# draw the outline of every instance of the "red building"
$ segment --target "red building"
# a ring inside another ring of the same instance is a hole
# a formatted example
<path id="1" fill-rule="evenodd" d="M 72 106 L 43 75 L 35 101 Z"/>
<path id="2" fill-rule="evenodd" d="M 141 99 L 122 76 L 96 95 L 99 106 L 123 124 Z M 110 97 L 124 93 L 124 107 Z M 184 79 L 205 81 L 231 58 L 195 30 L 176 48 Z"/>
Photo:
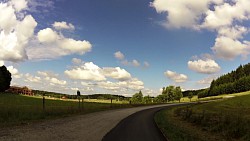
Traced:
<path id="1" fill-rule="evenodd" d="M 19 94 L 28 95 L 32 96 L 30 95 L 34 95 L 34 92 L 33 94 L 32 90 L 25 86 L 26 87 L 22 87 L 12 86 L 6 91 L 9 92 Z"/>

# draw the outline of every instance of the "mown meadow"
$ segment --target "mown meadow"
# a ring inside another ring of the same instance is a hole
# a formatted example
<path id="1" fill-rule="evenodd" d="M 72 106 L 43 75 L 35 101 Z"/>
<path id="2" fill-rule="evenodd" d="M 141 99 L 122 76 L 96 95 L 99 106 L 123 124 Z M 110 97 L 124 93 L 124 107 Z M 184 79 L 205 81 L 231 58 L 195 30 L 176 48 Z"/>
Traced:
<path id="1" fill-rule="evenodd" d="M 250 140 L 250 92 L 246 92 L 242 93 L 239 93 L 234 97 L 207 103 L 200 103 L 187 106 L 177 107 L 172 108 L 168 110 L 162 111 L 156 114 L 155 119 L 156 122 L 159 127 L 167 137 L 169 140 L 173 140 L 200 141 L 204 141 L 223 140 L 227 141 L 234 140 L 239 140 L 246 141 Z"/>
<path id="2" fill-rule="evenodd" d="M 97 102 L 93 100 L 85 100 L 79 104 L 77 100 L 72 101 L 60 100 L 55 100 L 46 98 L 45 102 L 45 106 L 43 109 L 43 102 L 41 97 L 33 97 L 14 94 L 8 93 L 0 93 L 0 127 L 12 126 L 13 125 L 27 124 L 31 121 L 37 121 L 43 119 L 48 119 L 55 118 L 72 115 L 83 114 L 100 111 L 121 108 L 132 107 L 136 105 L 130 105 L 125 102 L 116 102 L 114 99 L 112 105 L 110 102 L 106 101 Z"/>

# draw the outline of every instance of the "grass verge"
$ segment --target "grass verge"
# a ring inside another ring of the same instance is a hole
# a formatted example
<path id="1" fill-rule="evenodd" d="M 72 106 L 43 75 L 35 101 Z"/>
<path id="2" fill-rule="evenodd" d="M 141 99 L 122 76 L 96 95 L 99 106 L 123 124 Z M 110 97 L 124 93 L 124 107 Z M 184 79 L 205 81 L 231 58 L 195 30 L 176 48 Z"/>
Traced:
<path id="1" fill-rule="evenodd" d="M 79 103 L 75 101 L 67 101 L 47 99 L 45 101 L 45 110 L 43 110 L 43 105 L 42 100 L 41 98 L 37 98 L 20 95 L 13 94 L 7 93 L 0 93 L 0 127 L 5 127 L 9 126 L 27 124 L 32 121 L 35 121 L 43 119 L 48 119 L 61 117 L 66 116 L 79 114 L 83 114 L 100 111 L 113 109 L 134 107 L 133 106 L 135 105 L 113 103 L 112 105 L 109 103 L 105 103 L 87 102 L 81 103 L 79 108 Z"/>
<path id="2" fill-rule="evenodd" d="M 202 104 L 197 104 L 189 106 L 175 107 L 174 108 L 156 113 L 155 120 L 157 124 L 170 141 L 211 141 L 218 140 L 233 141 L 235 140 L 250 141 L 250 96 L 248 91 L 248 95 L 240 96 L 218 101 Z"/>

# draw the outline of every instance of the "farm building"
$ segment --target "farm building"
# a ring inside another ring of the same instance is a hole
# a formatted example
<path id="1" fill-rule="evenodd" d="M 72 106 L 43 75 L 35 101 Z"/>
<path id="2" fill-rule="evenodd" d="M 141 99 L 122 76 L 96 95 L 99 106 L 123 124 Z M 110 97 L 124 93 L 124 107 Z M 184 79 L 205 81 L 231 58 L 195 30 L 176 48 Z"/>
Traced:
<path id="1" fill-rule="evenodd" d="M 22 87 L 12 86 L 6 91 L 8 92 L 20 94 L 27 95 L 34 95 L 34 92 L 33 94 L 32 90 L 25 86 L 26 87 Z"/>

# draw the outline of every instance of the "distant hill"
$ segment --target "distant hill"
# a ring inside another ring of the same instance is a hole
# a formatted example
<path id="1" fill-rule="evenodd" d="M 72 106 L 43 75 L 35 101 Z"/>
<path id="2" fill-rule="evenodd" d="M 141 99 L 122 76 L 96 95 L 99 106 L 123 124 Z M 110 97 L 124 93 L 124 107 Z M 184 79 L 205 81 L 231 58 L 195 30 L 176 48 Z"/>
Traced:
<path id="1" fill-rule="evenodd" d="M 247 91 L 250 90 L 250 63 L 247 64 L 242 66 L 241 64 L 236 70 L 234 70 L 231 72 L 221 76 L 218 78 L 212 81 L 209 88 L 204 90 L 199 93 L 198 97 L 214 96 L 222 94 L 229 94 Z"/>
<path id="2" fill-rule="evenodd" d="M 118 99 L 122 100 L 129 99 L 129 97 L 127 97 L 120 95 L 104 94 L 93 94 L 89 95 L 81 95 L 82 98 L 86 99 L 90 98 L 88 99 L 112 99 L 110 98 L 114 99 Z M 57 98 L 61 98 L 63 97 L 69 99 L 77 99 L 77 95 L 72 95 L 64 94 L 53 92 L 44 91 L 38 90 L 33 90 L 34 93 L 38 95 L 43 95 Z"/>

